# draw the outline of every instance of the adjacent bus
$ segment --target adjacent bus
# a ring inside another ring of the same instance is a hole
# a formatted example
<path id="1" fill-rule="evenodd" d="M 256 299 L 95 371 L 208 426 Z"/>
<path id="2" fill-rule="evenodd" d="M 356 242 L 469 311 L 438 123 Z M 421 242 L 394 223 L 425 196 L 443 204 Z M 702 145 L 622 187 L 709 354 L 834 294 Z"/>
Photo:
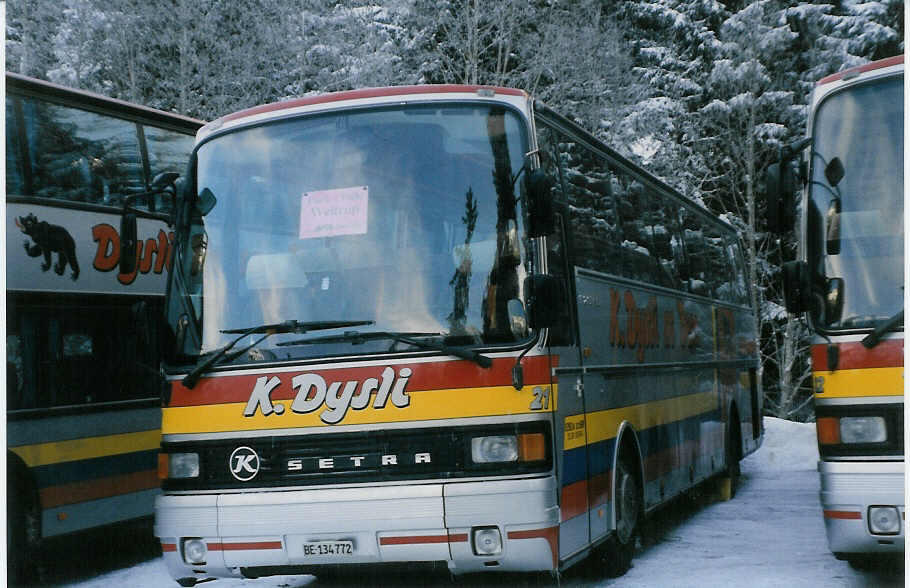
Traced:
<path id="1" fill-rule="evenodd" d="M 156 454 L 160 444 L 160 388 L 155 384 L 160 352 L 159 335 L 167 270 L 173 254 L 173 230 L 165 222 L 173 213 L 174 200 L 162 195 L 145 204 L 139 202 L 139 237 L 144 241 L 137 271 L 126 275 L 117 272 L 121 247 L 120 216 L 124 197 L 147 189 L 160 172 L 185 170 L 199 121 L 8 73 L 6 77 L 6 301 L 7 543 L 10 548 L 10 571 L 15 575 L 42 539 L 136 517 L 151 516 L 158 487 Z"/>
<path id="2" fill-rule="evenodd" d="M 858 564 L 868 561 L 868 554 L 899 553 L 904 550 L 904 325 L 904 131 L 903 56 L 899 56 L 847 70 L 818 81 L 811 98 L 807 139 L 788 151 L 783 165 L 774 165 L 771 183 L 772 211 L 791 208 L 786 187 L 793 184 L 791 161 L 809 146 L 806 188 L 801 199 L 802 216 L 799 225 L 801 259 L 785 265 L 785 286 L 788 311 L 807 314 L 814 339 L 811 350 L 817 432 L 820 456 L 821 503 L 829 547 L 836 556 Z M 785 230 L 792 227 L 783 214 L 772 220 L 772 228 Z M 779 193 L 781 170 L 784 174 L 785 191 Z"/>
<path id="3" fill-rule="evenodd" d="M 161 471 L 164 492 L 156 501 L 156 529 L 170 574 L 184 587 L 213 578 L 315 573 L 332 566 L 424 565 L 454 572 L 533 571 L 557 573 L 595 552 L 614 575 L 628 569 L 642 517 L 702 480 L 737 473 L 739 460 L 759 446 L 763 435 L 756 335 L 740 243 L 734 229 L 519 89 L 442 85 L 361 90 L 286 101 L 225 116 L 201 129 L 177 215 L 175 250 L 167 297 L 166 395 L 163 402 Z"/>

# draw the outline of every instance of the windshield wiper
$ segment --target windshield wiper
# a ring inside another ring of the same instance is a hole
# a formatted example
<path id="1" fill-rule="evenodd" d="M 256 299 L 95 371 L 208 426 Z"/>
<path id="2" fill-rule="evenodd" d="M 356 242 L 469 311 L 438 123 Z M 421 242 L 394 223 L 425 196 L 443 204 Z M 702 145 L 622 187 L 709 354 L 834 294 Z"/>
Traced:
<path id="1" fill-rule="evenodd" d="M 190 389 L 194 387 L 203 373 L 217 363 L 223 361 L 230 361 L 245 353 L 273 334 L 286 333 L 295 333 L 302 334 L 312 331 L 374 324 L 372 320 L 348 321 L 319 321 L 301 322 L 294 320 L 290 320 L 280 323 L 259 325 L 244 329 L 229 329 L 219 331 L 226 334 L 240 334 L 236 338 L 226 345 L 213 352 L 200 361 L 182 380 L 183 385 Z M 254 334 L 262 334 L 263 336 L 240 350 L 227 354 L 235 345 L 245 337 Z"/>
<path id="2" fill-rule="evenodd" d="M 885 334 L 890 331 L 899 324 L 903 323 L 904 313 L 903 309 L 893 316 L 880 324 L 869 334 L 861 341 L 862 345 L 867 349 L 871 349 L 878 345 Z"/>
<path id="3" fill-rule="evenodd" d="M 349 342 L 353 344 L 359 344 L 366 341 L 388 339 L 423 349 L 436 351 L 471 361 L 484 368 L 489 368 L 492 364 L 492 359 L 473 350 L 460 347 L 452 347 L 442 343 L 435 343 L 415 339 L 415 337 L 434 337 L 443 336 L 443 333 L 401 332 L 379 331 L 370 332 L 348 331 L 340 335 L 332 335 L 278 343 L 277 346 L 288 346 L 321 343 L 332 343 Z"/>

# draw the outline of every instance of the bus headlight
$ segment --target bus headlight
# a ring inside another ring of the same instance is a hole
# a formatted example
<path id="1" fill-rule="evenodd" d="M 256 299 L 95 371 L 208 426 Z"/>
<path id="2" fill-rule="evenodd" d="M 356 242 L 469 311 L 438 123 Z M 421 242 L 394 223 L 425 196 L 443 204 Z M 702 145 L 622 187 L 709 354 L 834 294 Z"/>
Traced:
<path id="1" fill-rule="evenodd" d="M 471 444 L 472 459 L 474 463 L 484 463 L 513 462 L 518 460 L 518 440 L 516 435 L 498 435 L 492 436 L 476 437 L 472 439 Z"/>
<path id="2" fill-rule="evenodd" d="M 472 541 L 475 555 L 487 556 L 500 554 L 502 551 L 502 539 L 498 527 L 477 527 L 472 530 Z"/>
<path id="3" fill-rule="evenodd" d="M 205 543 L 202 539 L 194 538 L 188 538 L 183 541 L 183 556 L 186 563 L 191 565 L 198 564 L 204 564 L 206 559 L 207 551 L 207 547 Z"/>
<path id="4" fill-rule="evenodd" d="M 162 456 L 166 462 L 166 470 L 162 479 L 189 478 L 194 478 L 199 477 L 200 472 L 199 459 L 198 453 L 171 453 Z M 160 477 L 163 472 L 159 472 Z"/>
<path id="5" fill-rule="evenodd" d="M 870 530 L 873 534 L 895 535 L 900 531 L 901 517 L 897 508 L 892 506 L 870 506 L 868 518 Z"/>
<path id="6" fill-rule="evenodd" d="M 818 442 L 822 445 L 880 443 L 887 441 L 887 429 L 884 417 L 880 416 L 862 416 L 858 417 L 822 417 L 817 419 Z"/>
<path id="7" fill-rule="evenodd" d="M 885 422 L 884 418 L 880 416 L 865 416 L 863 417 L 842 417 L 840 420 L 840 435 L 842 443 L 880 443 L 885 441 L 887 437 Z"/>
<path id="8" fill-rule="evenodd" d="M 473 463 L 531 462 L 545 460 L 547 456 L 546 445 L 546 436 L 542 433 L 524 433 L 516 435 L 501 435 L 476 437 L 471 440 L 471 450 Z"/>

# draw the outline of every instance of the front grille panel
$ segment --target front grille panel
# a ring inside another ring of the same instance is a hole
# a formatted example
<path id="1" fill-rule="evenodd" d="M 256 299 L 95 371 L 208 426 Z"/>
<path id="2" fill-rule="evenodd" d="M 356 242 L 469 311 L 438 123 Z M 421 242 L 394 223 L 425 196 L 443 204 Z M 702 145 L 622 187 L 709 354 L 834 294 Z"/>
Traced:
<path id="1" fill-rule="evenodd" d="M 888 438 L 882 443 L 819 445 L 820 455 L 823 460 L 834 458 L 879 457 L 900 456 L 904 455 L 904 403 L 899 403 L 889 404 L 843 405 L 816 405 L 816 418 L 833 417 L 841 418 L 846 417 L 877 416 L 884 419 Z"/>
<path id="2" fill-rule="evenodd" d="M 380 430 L 364 432 L 274 437 L 193 442 L 163 443 L 164 453 L 197 452 L 200 456 L 200 477 L 191 479 L 168 479 L 162 485 L 166 491 L 258 488 L 431 479 L 447 479 L 472 476 L 509 475 L 549 471 L 552 463 L 552 445 L 548 422 L 540 421 L 505 425 L 457 428 L 431 428 L 412 430 Z M 477 436 L 531 433 L 545 433 L 546 459 L 532 462 L 516 462 L 492 464 L 474 464 L 471 459 L 471 439 Z M 240 477 L 247 478 L 256 463 L 245 449 L 235 453 L 242 446 L 251 449 L 258 457 L 258 471 L 245 482 L 231 474 L 232 468 L 239 469 Z"/>

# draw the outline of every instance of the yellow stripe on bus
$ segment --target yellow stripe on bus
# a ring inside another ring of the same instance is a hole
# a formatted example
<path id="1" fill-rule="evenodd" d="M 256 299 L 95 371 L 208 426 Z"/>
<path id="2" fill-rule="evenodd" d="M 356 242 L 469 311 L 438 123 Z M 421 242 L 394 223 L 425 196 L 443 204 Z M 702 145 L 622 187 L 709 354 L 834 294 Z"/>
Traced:
<path id="1" fill-rule="evenodd" d="M 627 421 L 639 431 L 645 430 L 652 427 L 679 421 L 707 412 L 719 409 L 718 396 L 713 392 L 705 392 L 625 407 L 566 417 L 565 422 L 564 450 L 568 450 L 614 438 L 622 422 Z M 578 433 L 586 430 L 587 436 Z"/>
<path id="2" fill-rule="evenodd" d="M 75 439 L 71 440 L 13 447 L 9 449 L 21 457 L 29 467 L 33 467 L 129 453 L 140 451 L 156 450 L 160 447 L 161 437 L 161 431 L 157 429 L 148 431 Z"/>
<path id="3" fill-rule="evenodd" d="M 878 397 L 883 396 L 903 396 L 904 391 L 903 372 L 903 367 L 891 367 L 887 368 L 873 368 L 838 370 L 833 372 L 827 371 L 814 371 L 816 398 Z"/>
<path id="4" fill-rule="evenodd" d="M 356 425 L 431 420 L 552 412 L 556 409 L 556 386 L 527 386 L 518 391 L 511 386 L 421 391 L 409 392 L 410 404 L 400 409 L 389 402 L 381 410 L 370 406 L 362 410 L 349 409 L 339 425 Z M 164 434 L 205 433 L 330 426 L 320 419 L 324 406 L 310 413 L 298 414 L 290 410 L 291 401 L 277 401 L 274 406 L 282 405 L 282 409 L 265 417 L 259 410 L 251 417 L 244 417 L 245 403 L 241 403 L 165 408 L 162 415 L 162 430 Z M 552 389 L 548 398 L 539 399 L 533 388 Z M 537 410 L 531 406 L 541 406 Z"/>

